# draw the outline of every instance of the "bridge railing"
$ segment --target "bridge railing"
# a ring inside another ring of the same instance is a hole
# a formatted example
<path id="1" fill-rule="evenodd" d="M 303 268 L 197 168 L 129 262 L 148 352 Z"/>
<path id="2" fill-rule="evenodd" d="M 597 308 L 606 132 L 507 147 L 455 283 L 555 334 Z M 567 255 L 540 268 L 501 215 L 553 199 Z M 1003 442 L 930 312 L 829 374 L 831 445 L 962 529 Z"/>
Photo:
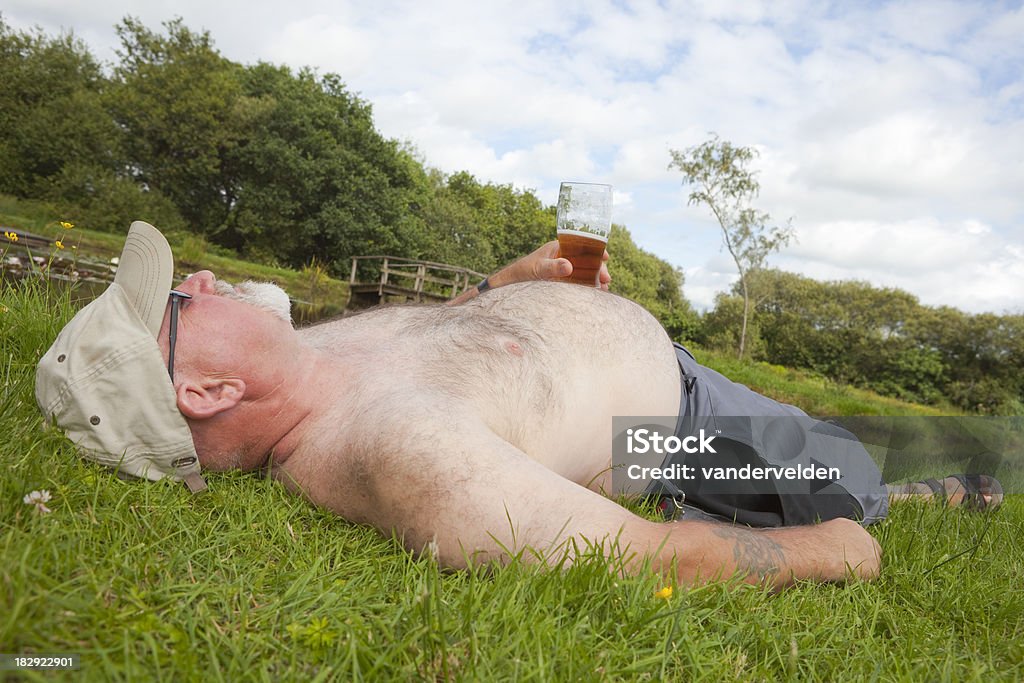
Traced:
<path id="1" fill-rule="evenodd" d="M 382 304 L 390 296 L 399 296 L 416 301 L 431 300 L 443 301 L 453 298 L 474 285 L 483 278 L 484 274 L 468 269 L 441 263 L 383 255 L 371 255 L 352 257 L 349 285 L 353 299 L 360 295 L 364 299 L 369 295 L 376 294 Z"/>

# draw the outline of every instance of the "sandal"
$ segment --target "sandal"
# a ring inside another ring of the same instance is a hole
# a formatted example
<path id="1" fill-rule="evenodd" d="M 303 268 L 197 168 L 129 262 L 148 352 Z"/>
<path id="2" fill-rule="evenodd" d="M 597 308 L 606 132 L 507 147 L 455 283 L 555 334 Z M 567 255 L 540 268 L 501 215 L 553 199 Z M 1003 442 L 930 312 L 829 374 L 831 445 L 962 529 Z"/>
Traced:
<path id="1" fill-rule="evenodd" d="M 1003 499 L 1003 490 L 999 481 L 993 477 L 987 475 L 969 474 L 954 474 L 947 477 L 956 479 L 961 486 L 952 492 L 955 494 L 961 490 L 965 493 L 958 506 L 974 511 L 996 510 L 1001 504 Z M 949 495 L 942 480 L 934 479 L 922 480 L 944 504 L 948 503 Z M 986 501 L 985 495 L 990 496 L 990 500 Z"/>

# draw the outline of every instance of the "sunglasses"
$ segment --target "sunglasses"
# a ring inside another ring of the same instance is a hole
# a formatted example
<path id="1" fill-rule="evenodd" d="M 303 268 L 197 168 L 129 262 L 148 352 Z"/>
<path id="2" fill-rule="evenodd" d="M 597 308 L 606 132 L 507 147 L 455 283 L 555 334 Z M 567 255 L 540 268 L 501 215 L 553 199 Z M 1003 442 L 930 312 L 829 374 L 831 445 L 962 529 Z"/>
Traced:
<path id="1" fill-rule="evenodd" d="M 192 299 L 191 295 L 175 290 L 171 290 L 169 294 L 170 302 L 169 342 L 168 365 L 168 370 L 172 383 L 174 378 L 174 361 L 179 310 L 182 304 L 182 300 Z"/>

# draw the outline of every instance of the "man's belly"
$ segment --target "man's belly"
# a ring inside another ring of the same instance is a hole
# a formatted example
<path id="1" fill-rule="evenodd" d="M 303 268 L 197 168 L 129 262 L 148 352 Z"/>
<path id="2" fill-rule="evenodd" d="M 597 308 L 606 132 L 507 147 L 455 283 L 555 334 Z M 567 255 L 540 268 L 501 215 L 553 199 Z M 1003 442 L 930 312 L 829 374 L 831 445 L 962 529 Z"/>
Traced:
<path id="1" fill-rule="evenodd" d="M 650 313 L 633 302 L 594 289 L 564 284 L 536 282 L 496 290 L 465 305 L 469 315 L 476 310 L 496 321 L 473 336 L 477 347 L 450 359 L 445 367 L 460 367 L 474 388 L 461 394 L 472 398 L 479 414 L 495 433 L 550 469 L 579 484 L 596 488 L 610 478 L 613 416 L 677 415 L 680 395 L 680 376 L 673 345 L 661 325 Z"/>
<path id="2" fill-rule="evenodd" d="M 607 366 L 579 373 L 565 381 L 562 410 L 539 419 L 520 438 L 522 443 L 516 444 L 533 459 L 570 480 L 597 491 L 611 491 L 611 478 L 613 431 L 613 417 L 674 416 L 678 414 L 680 398 L 680 373 L 671 345 L 666 341 L 664 350 L 636 355 L 616 366 Z"/>

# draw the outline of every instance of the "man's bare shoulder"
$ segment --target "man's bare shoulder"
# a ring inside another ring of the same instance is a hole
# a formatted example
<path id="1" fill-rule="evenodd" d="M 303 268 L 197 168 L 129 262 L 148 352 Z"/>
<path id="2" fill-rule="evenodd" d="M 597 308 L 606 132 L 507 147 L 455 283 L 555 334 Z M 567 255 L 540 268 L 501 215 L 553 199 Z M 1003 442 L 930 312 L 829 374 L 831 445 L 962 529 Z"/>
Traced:
<path id="1" fill-rule="evenodd" d="M 363 391 L 348 402 L 345 409 L 327 415 L 316 428 L 316 437 L 295 453 L 280 467 L 274 469 L 274 476 L 318 505 L 330 509 L 350 521 L 375 523 L 379 506 L 396 504 L 411 492 L 433 498 L 445 496 L 452 483 L 443 475 L 446 446 L 460 439 L 460 435 L 483 427 L 479 417 L 441 393 L 388 391 L 388 382 L 371 391 Z"/>

